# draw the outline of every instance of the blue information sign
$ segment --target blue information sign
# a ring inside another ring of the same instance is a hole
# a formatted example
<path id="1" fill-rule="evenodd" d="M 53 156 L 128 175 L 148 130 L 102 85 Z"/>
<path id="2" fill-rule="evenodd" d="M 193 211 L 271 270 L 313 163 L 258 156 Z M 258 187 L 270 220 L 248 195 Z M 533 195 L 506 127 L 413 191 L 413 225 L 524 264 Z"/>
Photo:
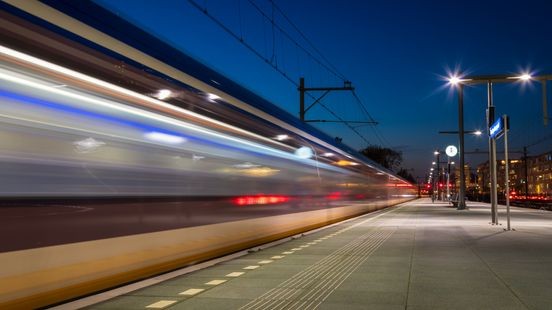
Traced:
<path id="1" fill-rule="evenodd" d="M 490 127 L 489 130 L 489 134 L 490 138 L 499 139 L 505 130 L 504 122 L 504 118 L 503 117 L 499 117 Z"/>

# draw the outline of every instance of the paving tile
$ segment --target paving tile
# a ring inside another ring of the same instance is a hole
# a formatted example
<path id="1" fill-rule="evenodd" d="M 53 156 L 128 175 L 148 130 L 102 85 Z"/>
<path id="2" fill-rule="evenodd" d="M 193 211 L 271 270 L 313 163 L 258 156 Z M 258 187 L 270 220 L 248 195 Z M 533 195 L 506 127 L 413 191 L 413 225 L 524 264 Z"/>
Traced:
<path id="1" fill-rule="evenodd" d="M 90 306 L 88 309 L 109 310 L 132 309 L 146 309 L 146 306 L 153 304 L 162 300 L 167 300 L 167 298 L 161 297 L 155 297 L 133 296 L 121 296 L 110 300 L 106 302 L 101 303 Z M 180 297 L 170 298 L 173 300 L 181 301 L 185 298 Z"/>
<path id="2" fill-rule="evenodd" d="M 170 307 L 171 310 L 179 309 L 186 310 L 196 310 L 219 309 L 223 310 L 228 309 L 238 309 L 250 301 L 246 299 L 228 298 L 206 298 L 197 296 L 199 297 L 188 299 L 175 305 Z"/>

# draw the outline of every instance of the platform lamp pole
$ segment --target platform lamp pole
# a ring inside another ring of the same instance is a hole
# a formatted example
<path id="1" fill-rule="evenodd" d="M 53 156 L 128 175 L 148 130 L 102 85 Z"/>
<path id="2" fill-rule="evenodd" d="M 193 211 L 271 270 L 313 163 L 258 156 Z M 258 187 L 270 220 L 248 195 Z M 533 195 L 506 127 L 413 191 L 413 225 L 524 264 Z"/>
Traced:
<path id="1" fill-rule="evenodd" d="M 461 82 L 458 85 L 458 94 L 459 122 L 459 154 L 460 176 L 460 184 L 458 200 L 457 210 L 466 210 L 465 193 L 465 174 L 464 167 L 465 163 L 464 158 L 464 129 L 463 96 L 464 86 Z"/>

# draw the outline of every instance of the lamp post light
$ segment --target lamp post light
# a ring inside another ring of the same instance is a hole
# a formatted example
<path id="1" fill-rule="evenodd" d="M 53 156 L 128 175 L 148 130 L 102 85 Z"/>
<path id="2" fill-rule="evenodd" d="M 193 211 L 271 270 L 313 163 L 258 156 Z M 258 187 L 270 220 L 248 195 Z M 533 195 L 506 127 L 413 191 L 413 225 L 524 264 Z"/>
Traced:
<path id="1" fill-rule="evenodd" d="M 551 80 L 552 75 L 534 76 L 528 73 L 524 73 L 517 76 L 501 75 L 475 76 L 464 77 L 452 76 L 448 79 L 449 84 L 458 88 L 459 127 L 459 135 L 460 145 L 459 149 L 460 157 L 460 184 L 458 206 L 459 210 L 465 209 L 465 190 L 464 161 L 464 136 L 463 111 L 463 95 L 464 85 L 487 84 L 487 113 L 488 129 L 494 121 L 494 110 L 492 88 L 492 83 L 499 83 L 523 81 L 538 80 L 542 82 L 543 105 L 543 112 L 547 112 L 546 85 L 546 81 Z M 498 224 L 497 215 L 496 170 L 496 147 L 494 139 L 489 139 L 489 158 L 491 177 L 491 200 L 492 224 Z M 547 124 L 547 114 L 544 114 L 544 123 Z"/>
<path id="2" fill-rule="evenodd" d="M 438 150 L 434 151 L 434 153 L 436 157 L 436 162 L 437 168 L 436 166 L 437 174 L 437 175 L 434 182 L 436 184 L 437 190 L 437 199 L 440 200 L 440 184 L 441 180 L 440 165 L 440 153 L 442 153 Z M 433 168 L 430 169 L 433 170 Z"/>
<path id="3" fill-rule="evenodd" d="M 450 171 L 451 165 L 453 165 L 456 163 L 450 161 L 450 157 L 448 157 L 447 162 L 447 177 L 446 184 L 447 196 L 447 200 L 450 200 Z"/>
<path id="4" fill-rule="evenodd" d="M 439 134 L 458 134 L 460 139 L 460 144 L 458 152 L 460 157 L 460 167 L 461 165 L 460 174 L 460 187 L 458 197 L 458 204 L 457 209 L 462 210 L 466 209 L 465 198 L 465 172 L 463 168 L 464 166 L 464 134 L 470 134 L 478 136 L 482 135 L 482 130 L 464 130 L 463 121 L 463 92 L 459 93 L 459 128 L 463 131 L 439 131 Z M 460 94 L 462 94 L 462 98 L 460 98 Z M 463 86 L 461 90 L 463 91 Z"/>

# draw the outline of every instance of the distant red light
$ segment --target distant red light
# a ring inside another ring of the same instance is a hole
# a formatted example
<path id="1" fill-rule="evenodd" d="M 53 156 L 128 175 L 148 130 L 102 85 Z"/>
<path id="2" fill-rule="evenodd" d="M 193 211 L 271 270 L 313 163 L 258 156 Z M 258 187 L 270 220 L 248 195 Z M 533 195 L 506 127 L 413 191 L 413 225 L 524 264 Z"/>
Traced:
<path id="1" fill-rule="evenodd" d="M 237 197 L 233 199 L 234 204 L 241 206 L 252 205 L 261 205 L 272 204 L 283 203 L 289 201 L 289 196 L 273 195 L 259 195 L 257 196 L 243 196 Z"/>
<path id="2" fill-rule="evenodd" d="M 326 196 L 327 199 L 332 200 L 336 200 L 341 198 L 341 193 L 339 192 L 333 192 Z"/>

